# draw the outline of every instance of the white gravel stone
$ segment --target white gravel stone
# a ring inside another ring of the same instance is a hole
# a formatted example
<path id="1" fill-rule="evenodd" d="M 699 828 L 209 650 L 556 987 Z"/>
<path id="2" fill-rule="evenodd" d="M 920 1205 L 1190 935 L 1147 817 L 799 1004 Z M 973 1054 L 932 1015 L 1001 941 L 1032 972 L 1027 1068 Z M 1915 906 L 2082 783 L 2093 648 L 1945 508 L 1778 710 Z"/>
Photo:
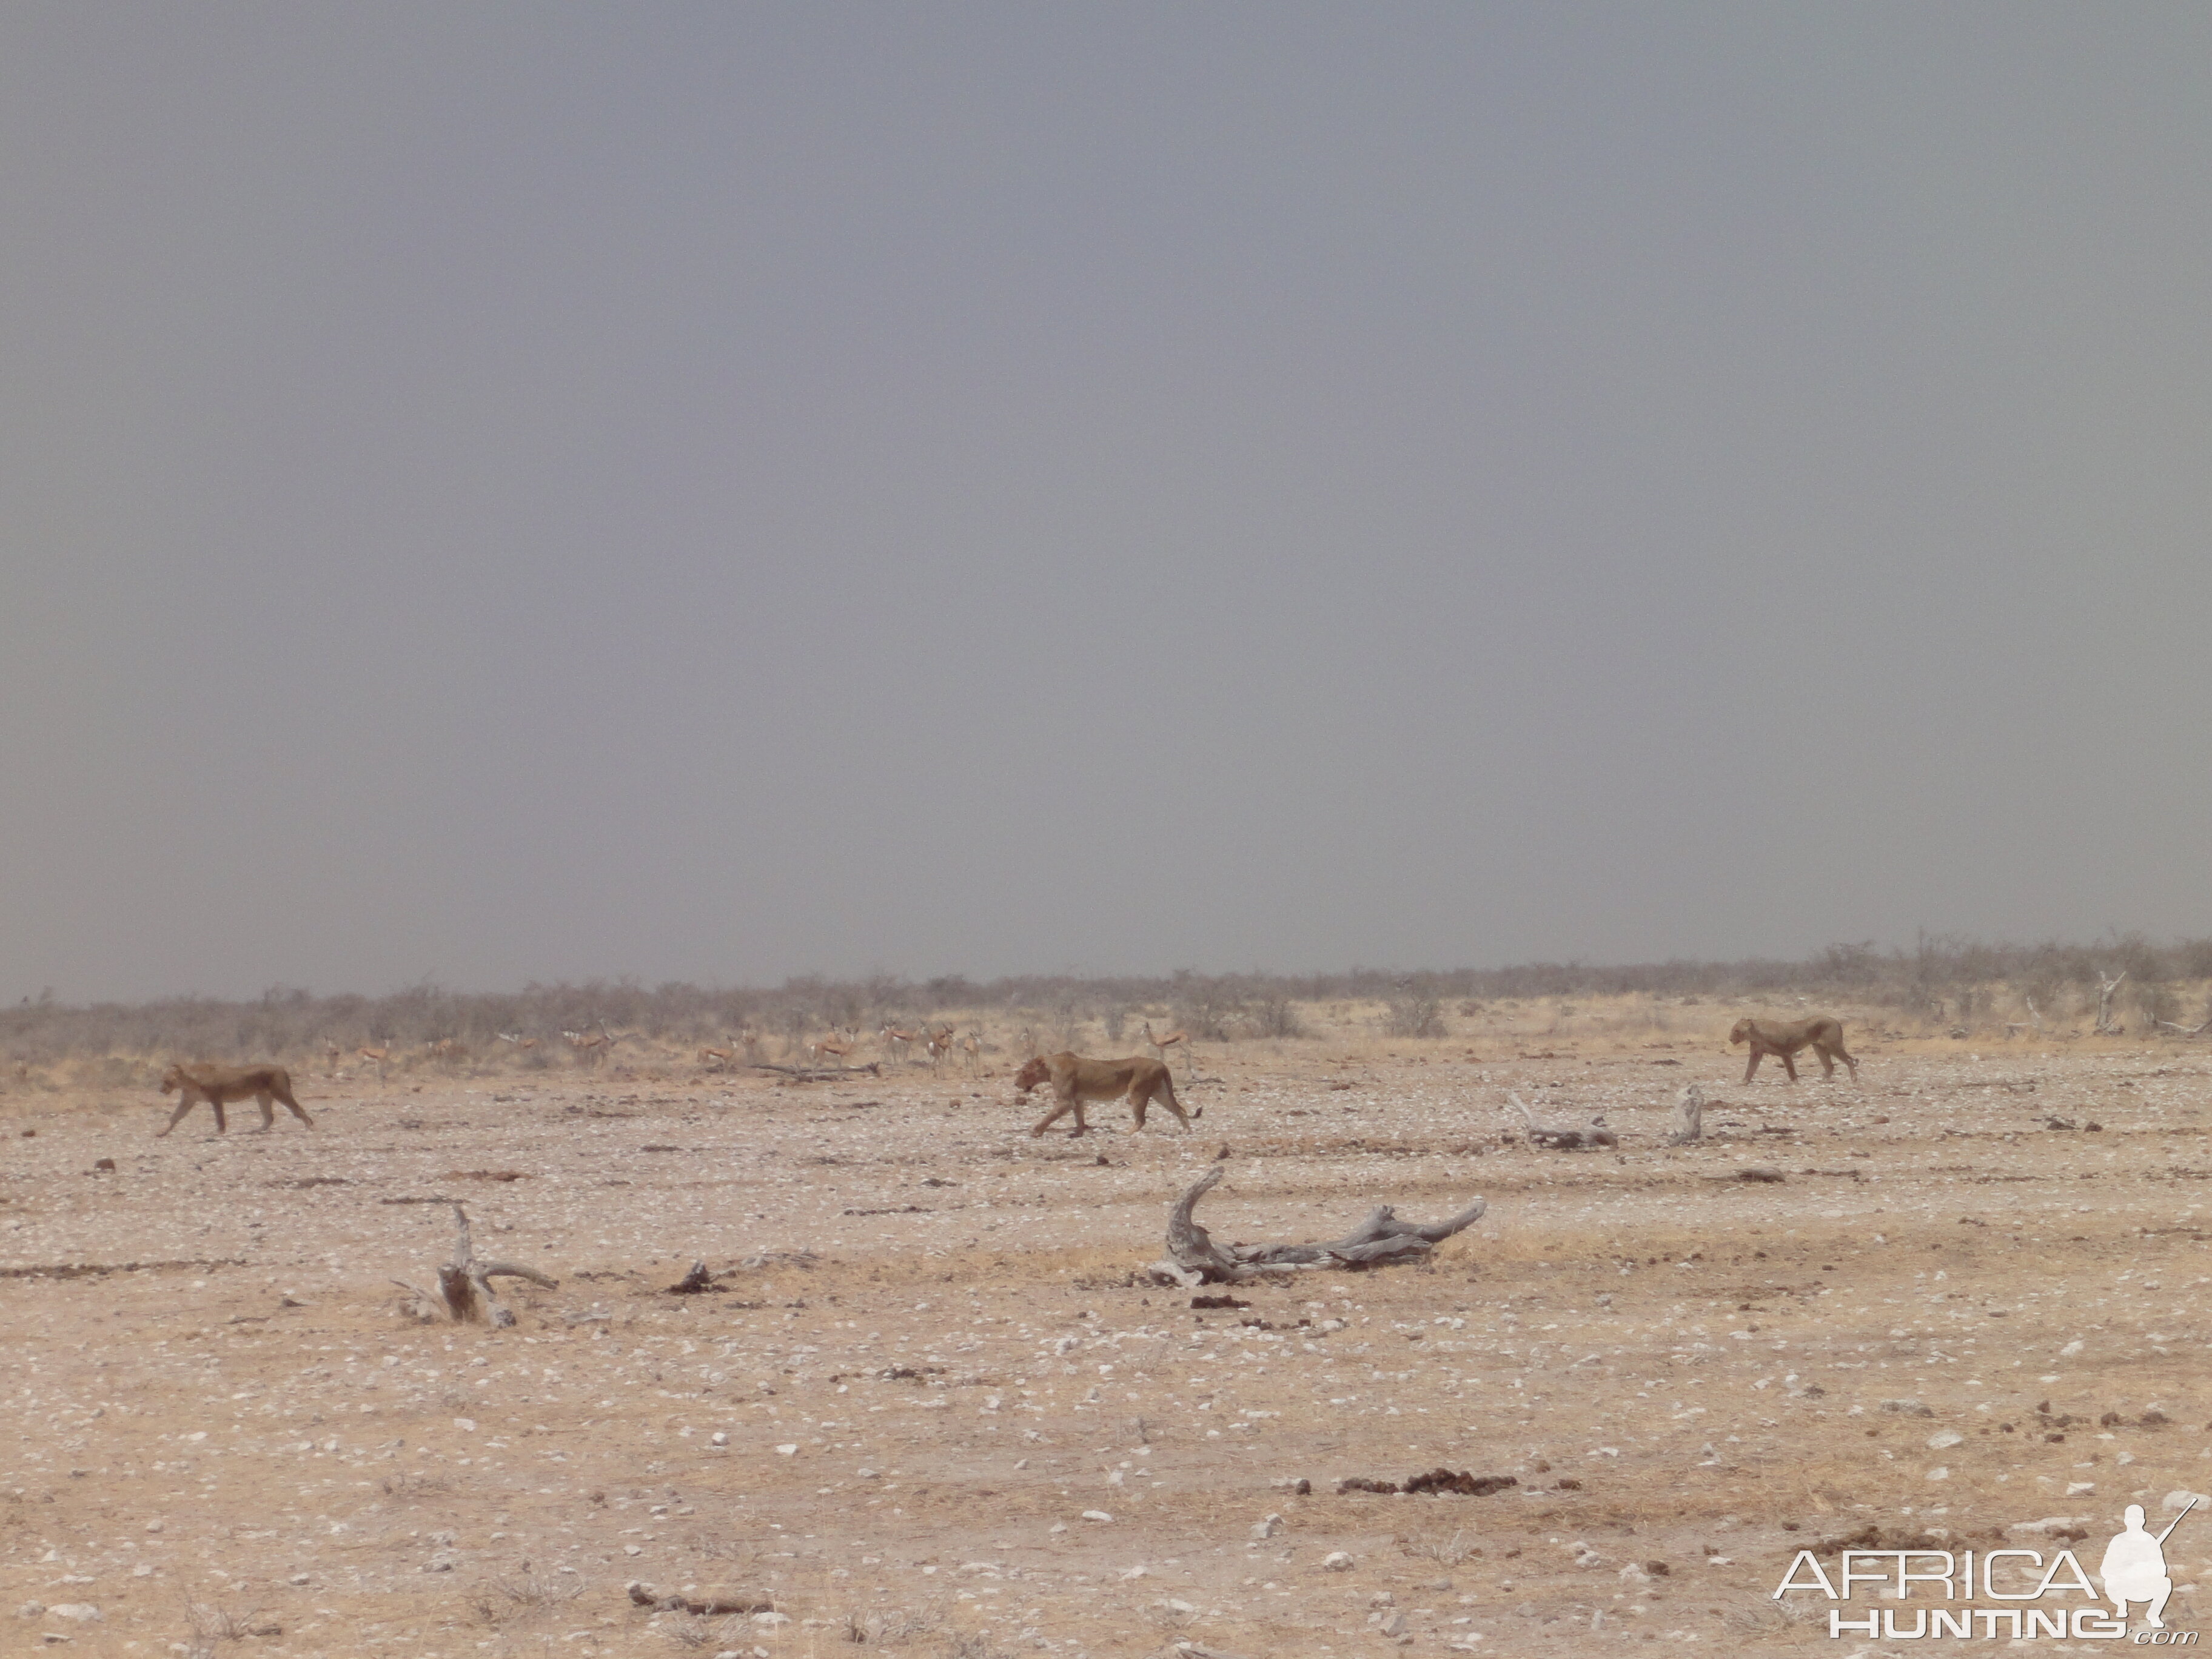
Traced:
<path id="1" fill-rule="evenodd" d="M 1352 1555 L 1343 1551 L 1334 1551 L 1327 1555 L 1322 1564 L 1324 1570 L 1330 1571 L 1346 1571 L 1351 1570 L 1355 1564 Z"/>

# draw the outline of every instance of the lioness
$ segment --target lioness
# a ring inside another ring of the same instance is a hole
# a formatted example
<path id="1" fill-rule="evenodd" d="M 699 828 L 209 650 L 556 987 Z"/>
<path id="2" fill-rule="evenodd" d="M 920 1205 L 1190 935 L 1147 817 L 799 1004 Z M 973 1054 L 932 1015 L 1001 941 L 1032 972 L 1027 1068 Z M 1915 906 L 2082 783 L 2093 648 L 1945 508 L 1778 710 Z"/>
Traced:
<path id="1" fill-rule="evenodd" d="M 1771 1054 L 1781 1060 L 1791 1081 L 1797 1080 L 1793 1055 L 1809 1044 L 1822 1062 L 1825 1077 L 1832 1077 L 1835 1060 L 1842 1060 L 1850 1069 L 1852 1080 L 1856 1082 L 1856 1060 L 1844 1050 L 1842 1023 L 1833 1017 L 1820 1016 L 1796 1022 L 1763 1022 L 1749 1018 L 1740 1019 L 1729 1034 L 1731 1046 L 1748 1042 L 1750 1052 L 1744 1080 L 1748 1085 L 1762 1057 Z"/>
<path id="2" fill-rule="evenodd" d="M 1176 1097 L 1168 1068 L 1159 1060 L 1139 1057 L 1103 1060 L 1079 1057 L 1070 1051 L 1030 1059 L 1014 1079 L 1018 1094 L 1025 1096 L 1037 1085 L 1050 1081 L 1058 1104 L 1032 1127 L 1030 1134 L 1040 1137 L 1054 1121 L 1072 1111 L 1076 1120 L 1071 1138 L 1087 1133 L 1084 1108 L 1085 1101 L 1107 1101 L 1127 1096 L 1134 1117 L 1132 1134 L 1144 1127 L 1148 1103 L 1155 1099 L 1173 1112 L 1187 1133 L 1193 1119 L 1202 1116 L 1202 1104 L 1195 1104 L 1187 1116 Z"/>
<path id="3" fill-rule="evenodd" d="M 201 1064 L 188 1069 L 183 1063 L 172 1063 L 161 1083 L 161 1092 L 180 1091 L 179 1103 L 157 1138 L 164 1137 L 204 1098 L 212 1108 L 219 1133 L 227 1133 L 224 1103 L 256 1097 L 264 1119 L 260 1132 L 266 1133 L 274 1126 L 273 1100 L 281 1100 L 297 1118 L 312 1128 L 314 1121 L 293 1095 L 288 1071 L 274 1065 L 239 1067 Z"/>

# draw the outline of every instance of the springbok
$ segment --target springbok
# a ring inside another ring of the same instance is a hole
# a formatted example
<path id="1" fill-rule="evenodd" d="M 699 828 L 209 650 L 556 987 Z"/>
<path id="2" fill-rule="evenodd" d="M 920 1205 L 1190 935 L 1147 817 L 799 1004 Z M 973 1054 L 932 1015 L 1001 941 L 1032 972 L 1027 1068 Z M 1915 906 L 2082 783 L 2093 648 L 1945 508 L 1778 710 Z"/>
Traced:
<path id="1" fill-rule="evenodd" d="M 1147 1043 L 1154 1048 L 1157 1056 L 1164 1063 L 1168 1048 L 1177 1044 L 1184 1045 L 1188 1052 L 1188 1034 L 1186 1030 L 1179 1028 L 1164 1036 L 1155 1036 L 1148 1019 L 1142 1026 L 1142 1034 Z"/>
<path id="2" fill-rule="evenodd" d="M 933 1069 L 939 1067 L 944 1058 L 952 1049 L 954 1029 L 951 1024 L 928 1033 L 926 1041 L 927 1052 Z"/>
<path id="3" fill-rule="evenodd" d="M 887 1023 L 879 1030 L 879 1036 L 895 1061 L 904 1058 L 907 1051 L 921 1035 L 916 1031 L 900 1029 Z"/>

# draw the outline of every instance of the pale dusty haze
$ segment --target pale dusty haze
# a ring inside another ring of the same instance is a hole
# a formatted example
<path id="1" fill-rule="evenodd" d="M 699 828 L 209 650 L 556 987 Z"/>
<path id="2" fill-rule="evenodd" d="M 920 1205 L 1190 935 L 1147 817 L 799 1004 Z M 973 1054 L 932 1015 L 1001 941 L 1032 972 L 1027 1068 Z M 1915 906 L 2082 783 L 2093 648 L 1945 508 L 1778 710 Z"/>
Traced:
<path id="1" fill-rule="evenodd" d="M 425 976 L 472 989 L 601 975 L 754 983 L 798 973 L 1142 972 L 1799 954 L 1832 940 L 2212 933 L 2202 726 L 2212 588 L 2212 12 L 2200 6 L 101 5 L 0 10 L 0 1000 L 387 989 Z"/>

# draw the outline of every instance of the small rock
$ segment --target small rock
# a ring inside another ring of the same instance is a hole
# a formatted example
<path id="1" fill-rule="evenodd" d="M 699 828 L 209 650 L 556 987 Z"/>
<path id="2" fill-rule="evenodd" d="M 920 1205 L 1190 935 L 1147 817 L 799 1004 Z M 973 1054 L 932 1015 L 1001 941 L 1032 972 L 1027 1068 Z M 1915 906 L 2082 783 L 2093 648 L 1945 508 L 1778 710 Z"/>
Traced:
<path id="1" fill-rule="evenodd" d="M 144 1530 L 150 1534 L 158 1534 L 163 1531 L 165 1524 L 162 1521 L 157 1519 L 145 1522 Z"/>
<path id="2" fill-rule="evenodd" d="M 1339 1572 L 1350 1571 L 1355 1564 L 1352 1555 L 1343 1550 L 1329 1553 L 1323 1559 L 1322 1565 L 1325 1571 Z"/>
<path id="3" fill-rule="evenodd" d="M 2161 1508 L 2177 1511 L 2190 1507 L 2192 1503 L 2198 1507 L 2212 1506 L 2212 1498 L 2185 1489 L 2177 1489 L 2167 1493 L 2163 1499 Z"/>
<path id="4" fill-rule="evenodd" d="M 1279 1514 L 1272 1513 L 1261 1522 L 1254 1524 L 1250 1529 L 1250 1537 L 1255 1540 L 1262 1540 L 1272 1538 L 1279 1533 L 1283 1524 L 1283 1517 Z"/>
<path id="5" fill-rule="evenodd" d="M 293 1586 L 305 1586 L 311 1582 L 311 1576 L 304 1572 L 296 1574 L 291 1576 L 289 1581 Z"/>
<path id="6" fill-rule="evenodd" d="M 1105 1511 L 1095 1510 L 1087 1510 L 1082 1512 L 1082 1518 L 1090 1521 L 1100 1522 L 1111 1522 L 1114 1518 L 1112 1515 Z"/>
<path id="7" fill-rule="evenodd" d="M 2095 1483 L 2092 1481 L 2076 1481 L 2069 1484 L 2065 1495 L 2069 1497 L 2090 1492 L 2095 1491 Z"/>
<path id="8" fill-rule="evenodd" d="M 1389 1590 L 1378 1590 L 1370 1595 L 1369 1606 L 1372 1608 L 1386 1608 L 1395 1607 L 1395 1595 Z"/>
<path id="9" fill-rule="evenodd" d="M 109 1157 L 97 1159 L 93 1168 L 97 1171 L 114 1172 L 117 1168 L 116 1161 Z"/>
<path id="10" fill-rule="evenodd" d="M 795 1443 L 787 1443 L 776 1445 L 775 1449 L 777 1455 L 786 1456 L 794 1456 L 799 1449 Z"/>
<path id="11" fill-rule="evenodd" d="M 1408 1622 L 1404 1613 L 1394 1613 L 1378 1626 L 1380 1633 L 1387 1637 L 1395 1638 L 1404 1634 L 1408 1627 Z"/>
<path id="12" fill-rule="evenodd" d="M 1932 1436 L 1925 1442 L 1929 1449 L 1941 1450 L 1963 1443 L 1965 1437 L 1961 1432 L 1947 1429 Z"/>
<path id="13" fill-rule="evenodd" d="M 710 1444 L 718 1448 L 726 1447 L 729 1444 L 727 1432 L 717 1431 L 710 1437 Z"/>
<path id="14" fill-rule="evenodd" d="M 2079 1356 L 2084 1350 L 2085 1345 L 2082 1340 L 2077 1339 L 2068 1343 L 2060 1349 L 2059 1353 L 2061 1358 L 2071 1358 Z"/>
<path id="15" fill-rule="evenodd" d="M 35 1601 L 31 1601 L 21 1605 L 17 1610 L 18 1616 L 26 1619 L 34 1619 L 41 1616 L 47 1611 L 44 1603 Z"/>
<path id="16" fill-rule="evenodd" d="M 102 1616 L 99 1608 L 92 1604 L 55 1604 L 46 1609 L 47 1615 L 82 1623 L 101 1621 Z"/>
<path id="17" fill-rule="evenodd" d="M 752 1614 L 751 1622 L 757 1627 L 772 1628 L 787 1625 L 792 1622 L 789 1615 L 779 1612 L 771 1611 Z"/>
<path id="18" fill-rule="evenodd" d="M 1136 1580 L 1147 1575 L 1147 1570 L 1144 1565 L 1139 1565 L 1125 1570 L 1119 1574 L 1119 1578 L 1125 1582 Z"/>

